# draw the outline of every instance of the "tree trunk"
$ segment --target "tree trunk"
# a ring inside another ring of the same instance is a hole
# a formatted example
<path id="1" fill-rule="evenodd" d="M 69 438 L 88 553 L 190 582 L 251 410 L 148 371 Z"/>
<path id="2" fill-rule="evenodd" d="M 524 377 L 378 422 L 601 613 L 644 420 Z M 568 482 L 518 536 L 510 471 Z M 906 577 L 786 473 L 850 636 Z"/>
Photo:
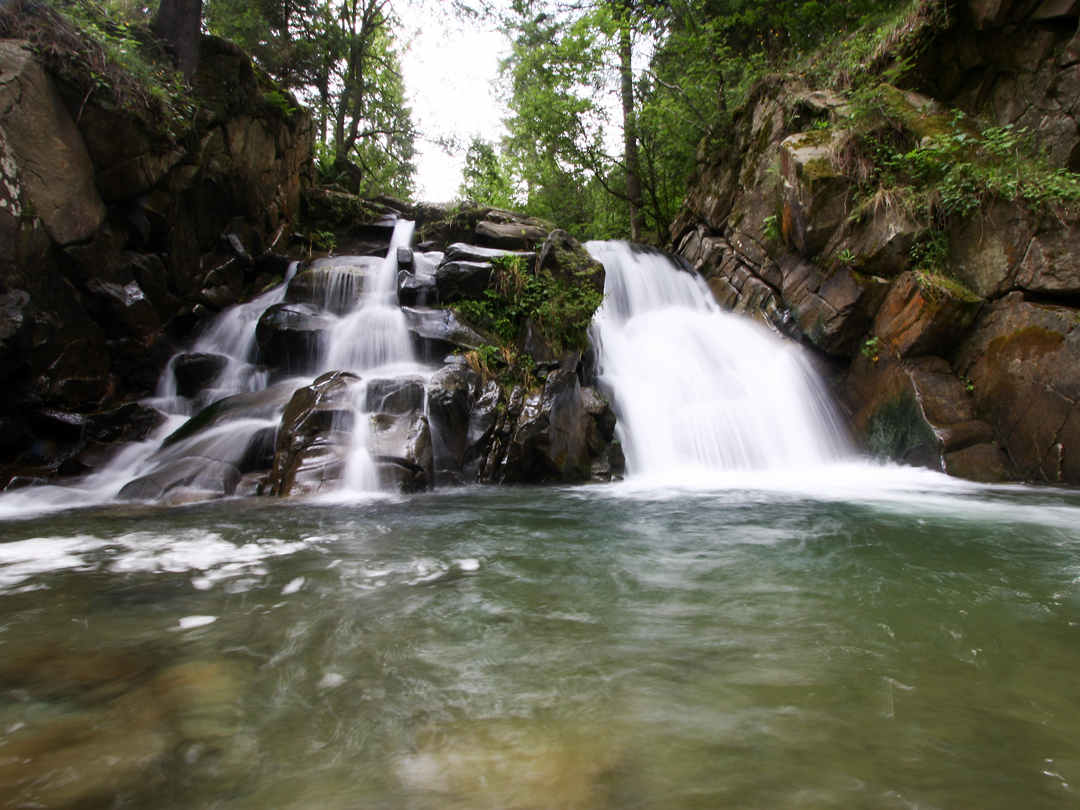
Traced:
<path id="1" fill-rule="evenodd" d="M 629 206 L 631 241 L 641 241 L 645 223 L 641 205 L 642 196 L 634 106 L 632 62 L 632 42 L 630 22 L 630 5 L 627 1 L 624 6 L 620 26 L 619 55 L 621 83 L 621 95 L 624 137 L 624 154 L 627 176 L 627 196 L 629 200 Z"/>
<path id="2" fill-rule="evenodd" d="M 162 40 L 184 78 L 189 80 L 198 67 L 201 23 L 202 0 L 162 0 L 154 20 L 153 29 L 157 37 Z"/>

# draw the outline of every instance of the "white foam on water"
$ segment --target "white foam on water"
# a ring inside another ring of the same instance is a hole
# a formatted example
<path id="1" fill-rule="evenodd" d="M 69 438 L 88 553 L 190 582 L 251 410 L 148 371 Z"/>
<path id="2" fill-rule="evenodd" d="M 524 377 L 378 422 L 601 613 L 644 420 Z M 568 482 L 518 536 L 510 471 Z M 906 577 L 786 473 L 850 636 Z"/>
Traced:
<path id="1" fill-rule="evenodd" d="M 115 574 L 199 574 L 191 579 L 195 590 L 209 590 L 221 583 L 243 577 L 266 577 L 269 572 L 264 563 L 268 560 L 310 549 L 324 541 L 318 537 L 286 542 L 266 537 L 238 545 L 213 532 L 193 530 L 169 534 L 136 532 L 109 539 L 82 535 L 71 538 L 41 537 L 0 544 L 0 593 L 8 592 L 36 576 L 63 570 L 100 572 L 105 571 Z"/>

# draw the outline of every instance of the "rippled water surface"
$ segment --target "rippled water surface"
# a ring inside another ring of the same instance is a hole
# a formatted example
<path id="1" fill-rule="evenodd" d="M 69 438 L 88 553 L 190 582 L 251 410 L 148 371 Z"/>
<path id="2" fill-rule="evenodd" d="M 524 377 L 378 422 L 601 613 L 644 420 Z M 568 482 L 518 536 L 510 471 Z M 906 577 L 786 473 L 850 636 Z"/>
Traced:
<path id="1" fill-rule="evenodd" d="M 477 489 L 351 504 L 236 501 L 181 508 L 118 507 L 13 520 L 0 524 L 0 806 L 184 808 L 665 808 L 1065 808 L 1080 800 L 1080 494 L 1071 491 L 969 488 L 936 476 L 850 468 L 834 482 L 817 478 L 812 488 L 774 479 L 750 489 L 719 481 L 712 489 L 631 486 L 506 490 Z"/>

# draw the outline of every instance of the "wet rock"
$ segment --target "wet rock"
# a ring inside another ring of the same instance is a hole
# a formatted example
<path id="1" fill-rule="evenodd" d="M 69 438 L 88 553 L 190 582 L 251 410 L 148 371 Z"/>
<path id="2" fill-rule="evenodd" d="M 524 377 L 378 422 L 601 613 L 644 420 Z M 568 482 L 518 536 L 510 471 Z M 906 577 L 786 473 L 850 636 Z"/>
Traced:
<path id="1" fill-rule="evenodd" d="M 0 453 L 9 454 L 14 454 L 29 448 L 33 440 L 33 434 L 25 425 L 9 420 L 0 418 Z"/>
<path id="2" fill-rule="evenodd" d="M 93 235 L 105 218 L 106 210 L 95 186 L 93 167 L 80 134 L 66 108 L 51 78 L 26 43 L 8 40 L 0 43 L 0 129 L 14 155 L 34 213 L 40 219 L 53 242 L 62 246 L 86 240 Z"/>
<path id="3" fill-rule="evenodd" d="M 332 372 L 317 378 L 311 385 L 296 390 L 282 416 L 273 465 L 268 481 L 271 494 L 278 496 L 294 494 L 314 494 L 340 480 L 352 441 L 351 432 L 357 414 L 348 401 L 349 387 L 360 381 L 356 375 L 346 372 Z"/>
<path id="4" fill-rule="evenodd" d="M 342 257 L 317 260 L 293 277 L 286 292 L 285 303 L 302 303 L 316 305 L 336 314 L 345 314 L 354 308 L 363 290 L 364 280 L 383 259 L 372 257 Z"/>
<path id="5" fill-rule="evenodd" d="M 36 435 L 49 439 L 62 442 L 78 442 L 83 438 L 89 420 L 87 416 L 83 414 L 43 408 L 29 414 L 27 418 Z"/>
<path id="6" fill-rule="evenodd" d="M 424 490 L 430 486 L 434 477 L 434 460 L 428 418 L 421 414 L 409 415 L 373 414 L 370 419 L 369 451 L 378 468 L 382 487 L 407 492 Z"/>
<path id="7" fill-rule="evenodd" d="M 208 406 L 195 415 L 163 441 L 164 448 L 189 439 L 204 431 L 227 422 L 240 419 L 263 419 L 270 418 L 281 412 L 284 405 L 290 401 L 294 394 L 293 390 L 290 386 L 280 384 L 261 391 L 240 394 L 222 399 Z"/>
<path id="8" fill-rule="evenodd" d="M 625 456 L 621 444 L 617 441 L 613 441 L 606 445 L 600 455 L 594 458 L 591 465 L 591 481 L 605 483 L 615 480 L 620 480 L 625 474 Z"/>
<path id="9" fill-rule="evenodd" d="M 165 323 L 172 319 L 180 308 L 180 300 L 169 290 L 168 271 L 160 256 L 153 254 L 142 254 L 128 251 L 126 255 L 137 284 L 155 309 L 161 322 Z"/>
<path id="10" fill-rule="evenodd" d="M 953 280 L 927 273 L 916 274 L 909 272 L 899 278 L 893 285 L 877 313 L 871 332 L 902 357 L 912 357 L 922 355 L 944 355 L 953 348 L 974 321 L 983 304 L 983 300 Z"/>
<path id="11" fill-rule="evenodd" d="M 164 501 L 167 495 L 170 502 L 179 503 L 234 496 L 242 474 L 234 464 L 198 456 L 185 456 L 172 462 L 168 462 L 152 472 L 128 483 L 121 489 L 117 497 L 121 500 Z"/>
<path id="12" fill-rule="evenodd" d="M 317 360 L 324 334 L 333 323 L 319 307 L 309 304 L 285 303 L 269 307 L 257 323 L 256 334 L 260 363 L 271 367 L 283 374 L 298 374 L 311 368 Z"/>
<path id="13" fill-rule="evenodd" d="M 247 730 L 247 717 L 241 706 L 242 688 L 248 674 L 241 667 L 218 661 L 197 660 L 180 663 L 163 670 L 152 685 L 172 710 L 173 727 L 179 740 L 178 752 L 182 761 L 176 765 L 182 768 L 188 778 L 194 779 L 218 792 L 234 789 L 258 768 L 258 749 L 254 738 Z"/>
<path id="14" fill-rule="evenodd" d="M 54 646 L 49 646 L 24 654 L 10 650 L 0 666 L 0 685 L 8 689 L 19 689 L 31 700 L 75 699 L 84 703 L 94 703 L 110 699 L 131 689 L 136 682 L 152 673 L 158 666 L 154 656 L 146 652 L 134 650 L 105 651 Z"/>
<path id="15" fill-rule="evenodd" d="M 161 331 L 161 322 L 156 311 L 135 280 L 123 285 L 91 279 L 86 286 L 88 291 L 94 296 L 96 305 L 101 311 L 97 319 L 105 325 L 107 334 L 111 337 L 123 337 L 129 335 L 145 337 Z"/>
<path id="16" fill-rule="evenodd" d="M 607 735 L 537 734 L 522 721 L 497 719 L 446 723 L 428 728 L 409 753 L 400 755 L 395 770 L 405 790 L 416 795 L 432 796 L 439 805 L 478 807 L 486 804 L 511 810 L 539 810 L 558 807 L 562 810 L 587 810 L 619 803 L 611 785 L 610 773 L 620 767 L 618 748 Z M 468 768 L 460 767 L 463 762 L 470 763 Z"/>
<path id="17" fill-rule="evenodd" d="M 583 387 L 581 391 L 582 403 L 586 413 L 594 420 L 601 439 L 605 442 L 611 442 L 614 438 L 617 421 L 616 416 L 608 400 L 595 389 L 591 387 Z"/>
<path id="18" fill-rule="evenodd" d="M 407 247 L 398 247 L 396 253 L 397 263 L 399 270 L 411 270 L 413 267 L 413 253 L 411 249 Z"/>
<path id="19" fill-rule="evenodd" d="M 459 481 L 461 477 L 469 441 L 470 421 L 473 402 L 480 385 L 480 376 L 466 365 L 448 365 L 439 370 L 428 380 L 427 391 L 428 414 L 433 448 L 433 462 L 437 485 L 445 480 Z"/>
<path id="20" fill-rule="evenodd" d="M 455 311 L 451 309 L 434 309 L 418 307 L 402 307 L 407 328 L 418 340 L 421 353 L 432 357 L 443 356 L 457 349 L 474 349 L 487 344 L 485 338 L 459 319 Z"/>
<path id="21" fill-rule="evenodd" d="M 425 394 L 424 381 L 420 378 L 396 378 L 394 379 L 375 379 L 367 381 L 365 411 L 369 413 L 385 413 L 393 415 L 408 415 L 422 413 L 424 409 Z"/>
<path id="22" fill-rule="evenodd" d="M 483 385 L 470 410 L 465 446 L 465 461 L 462 474 L 463 480 L 478 480 L 481 459 L 491 452 L 491 445 L 501 412 L 506 410 L 501 387 L 497 381 L 492 380 Z"/>
<path id="23" fill-rule="evenodd" d="M 101 409 L 88 415 L 85 433 L 86 438 L 102 443 L 123 442 L 134 442 L 143 440 L 164 421 L 164 416 L 157 410 L 137 402 L 128 402 Z"/>
<path id="24" fill-rule="evenodd" d="M 421 275 L 406 271 L 401 271 L 398 276 L 398 301 L 404 307 L 410 307 L 436 303 L 438 298 L 438 292 L 434 275 Z"/>
<path id="25" fill-rule="evenodd" d="M 176 380 L 177 392 L 181 396 L 194 399 L 198 393 L 212 384 L 229 364 L 229 359 L 221 355 L 205 353 L 187 353 L 178 356 L 173 362 L 172 370 Z"/>
<path id="26" fill-rule="evenodd" d="M 130 692 L 112 701 L 103 708 L 72 713 L 56 719 L 29 723 L 7 736 L 4 745 L 5 757 L 0 762 L 0 793 L 14 806 L 69 810 L 114 807 L 126 801 L 149 798 L 165 780 L 165 769 L 172 749 L 166 709 L 151 690 L 145 688 Z"/>
<path id="27" fill-rule="evenodd" d="M 980 481 L 1003 481 L 1011 478 L 1008 463 L 1000 448 L 994 442 L 994 432 L 988 424 L 978 419 L 974 402 L 965 382 L 956 375 L 947 361 L 938 357 L 925 357 L 905 362 L 883 354 L 875 360 L 864 356 L 856 358 L 846 382 L 846 398 L 855 411 L 853 426 L 856 437 L 865 448 L 879 456 L 915 466 L 923 466 Z"/>
<path id="28" fill-rule="evenodd" d="M 558 368 L 548 376 L 542 392 L 526 396 L 505 458 L 500 469 L 501 480 L 506 483 L 565 481 L 569 483 L 587 480 L 592 472 L 587 443 L 587 416 L 582 403 L 581 386 L 575 373 Z"/>

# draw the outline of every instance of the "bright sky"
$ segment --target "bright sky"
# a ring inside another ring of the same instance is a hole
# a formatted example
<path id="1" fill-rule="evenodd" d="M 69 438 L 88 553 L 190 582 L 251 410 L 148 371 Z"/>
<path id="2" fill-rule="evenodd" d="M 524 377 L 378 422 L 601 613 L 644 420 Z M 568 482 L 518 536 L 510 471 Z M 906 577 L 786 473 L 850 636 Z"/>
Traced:
<path id="1" fill-rule="evenodd" d="M 461 148 L 451 156 L 427 139 L 417 142 L 417 200 L 447 202 L 455 197 L 460 183 L 465 150 L 472 136 L 477 135 L 497 143 L 504 131 L 501 120 L 504 116 L 501 103 L 496 98 L 493 82 L 497 75 L 499 61 L 509 49 L 501 33 L 470 25 L 466 28 L 429 0 L 410 0 L 398 8 L 406 27 L 421 26 L 403 60 L 404 79 L 412 105 L 414 122 L 427 138 L 455 138 Z"/>

